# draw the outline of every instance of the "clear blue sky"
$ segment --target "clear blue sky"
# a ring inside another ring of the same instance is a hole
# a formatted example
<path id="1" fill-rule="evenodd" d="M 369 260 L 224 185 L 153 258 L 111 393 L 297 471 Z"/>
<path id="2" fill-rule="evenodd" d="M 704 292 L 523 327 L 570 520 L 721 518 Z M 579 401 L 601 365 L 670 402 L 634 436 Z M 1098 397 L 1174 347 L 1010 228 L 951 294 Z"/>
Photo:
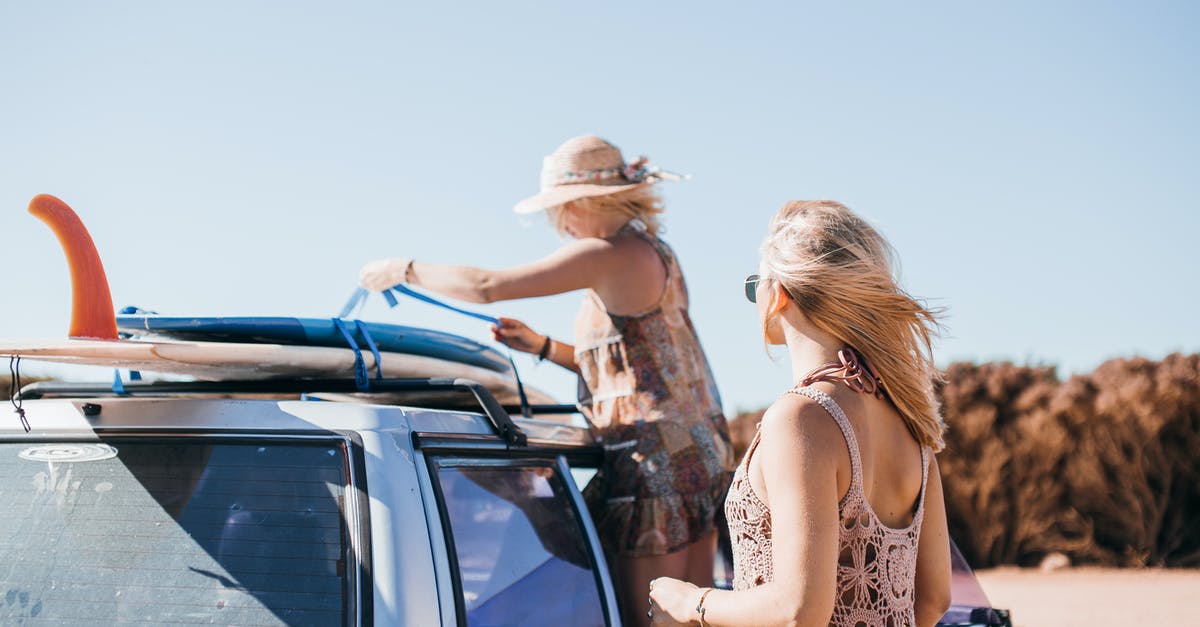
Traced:
<path id="1" fill-rule="evenodd" d="M 789 373 L 765 353 L 740 281 L 754 269 L 768 217 L 788 198 L 838 198 L 876 223 L 899 249 L 908 290 L 950 310 L 937 361 L 1002 359 L 1059 365 L 1064 373 L 1087 371 L 1109 357 L 1200 350 L 1199 161 L 1200 9 L 1188 2 L 939 3 L 733 4 L 711 9 L 700 3 L 567 3 L 211 2 L 8 2 L 0 5 L 0 257 L 5 273 L 0 337 L 62 337 L 70 307 L 65 263 L 49 230 L 24 212 L 30 197 L 43 192 L 60 196 L 84 217 L 101 249 L 116 301 L 174 314 L 332 316 L 351 292 L 361 263 L 385 255 L 495 267 L 525 262 L 551 251 L 559 241 L 543 223 L 522 224 L 509 207 L 536 189 L 541 158 L 566 138 L 590 131 L 695 179 L 665 186 L 668 232 L 690 284 L 696 321 L 729 410 L 762 406 L 786 387 Z M 579 294 L 491 306 L 554 335 L 568 338 Z M 377 302 L 364 318 L 432 326 L 486 340 L 485 326 L 412 303 L 395 312 Z M 522 360 L 528 379 L 565 399 L 573 396 L 573 378 Z"/>

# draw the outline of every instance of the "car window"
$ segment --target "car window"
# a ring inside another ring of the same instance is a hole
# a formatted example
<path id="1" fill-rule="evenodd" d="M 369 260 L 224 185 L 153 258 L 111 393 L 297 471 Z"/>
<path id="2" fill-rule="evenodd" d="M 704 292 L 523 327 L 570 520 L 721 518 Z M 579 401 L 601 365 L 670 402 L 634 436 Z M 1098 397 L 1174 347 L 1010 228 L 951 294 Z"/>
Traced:
<path id="1" fill-rule="evenodd" d="M 488 463 L 467 460 L 441 459 L 433 461 L 457 562 L 467 625 L 604 625 L 605 619 L 595 567 L 585 539 L 583 527 L 564 479 L 553 462 L 536 460 Z"/>
<path id="2" fill-rule="evenodd" d="M 173 440 L 121 439 L 95 443 L 0 443 L 0 623 L 95 624 L 139 623 L 294 624 L 345 624 L 347 609 L 347 532 L 340 509 L 348 478 L 347 457 L 341 443 L 273 442 L 240 443 L 197 437 Z"/>

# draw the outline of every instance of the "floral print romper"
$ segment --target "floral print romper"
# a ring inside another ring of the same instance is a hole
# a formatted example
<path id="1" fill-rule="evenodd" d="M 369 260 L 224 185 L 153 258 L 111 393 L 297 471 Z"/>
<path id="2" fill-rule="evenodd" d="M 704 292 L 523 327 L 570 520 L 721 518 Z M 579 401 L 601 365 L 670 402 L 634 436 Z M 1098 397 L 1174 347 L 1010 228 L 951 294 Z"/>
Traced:
<path id="1" fill-rule="evenodd" d="M 594 291 L 588 291 L 575 322 L 575 355 L 580 368 L 580 404 L 605 448 L 605 462 L 583 492 L 604 547 L 611 554 L 627 556 L 661 555 L 679 550 L 715 528 L 714 517 L 723 505 L 734 467 L 731 443 L 714 378 L 688 313 L 688 291 L 673 251 L 634 220 L 617 233 L 640 236 L 654 247 L 667 270 L 667 286 L 657 305 L 636 315 L 610 314 Z"/>

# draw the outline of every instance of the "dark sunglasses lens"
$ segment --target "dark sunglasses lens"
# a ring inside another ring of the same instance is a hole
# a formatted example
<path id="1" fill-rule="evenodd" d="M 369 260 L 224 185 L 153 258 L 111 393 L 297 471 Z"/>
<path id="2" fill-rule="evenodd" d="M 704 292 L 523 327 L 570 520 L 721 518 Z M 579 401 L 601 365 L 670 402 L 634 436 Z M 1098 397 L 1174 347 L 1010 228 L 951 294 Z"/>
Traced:
<path id="1" fill-rule="evenodd" d="M 745 290 L 746 298 L 752 303 L 756 303 L 756 295 L 758 284 L 760 277 L 758 274 L 753 274 L 748 276 L 745 282 Z"/>

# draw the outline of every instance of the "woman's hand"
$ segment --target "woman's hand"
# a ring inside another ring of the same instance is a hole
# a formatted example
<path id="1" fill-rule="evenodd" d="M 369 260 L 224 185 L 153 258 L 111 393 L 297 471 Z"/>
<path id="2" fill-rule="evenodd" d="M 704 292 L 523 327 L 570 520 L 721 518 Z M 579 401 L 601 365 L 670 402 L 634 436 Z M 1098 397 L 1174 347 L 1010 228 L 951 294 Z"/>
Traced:
<path id="1" fill-rule="evenodd" d="M 667 577 L 661 577 L 651 581 L 650 590 L 651 624 L 656 625 L 692 625 L 697 618 L 696 607 L 701 593 L 701 589 L 690 583 Z"/>
<path id="2" fill-rule="evenodd" d="M 492 326 L 491 330 L 495 340 L 515 350 L 528 353 L 537 354 L 543 347 L 548 337 L 537 333 L 520 321 L 515 319 L 501 317 L 498 324 Z"/>
<path id="3" fill-rule="evenodd" d="M 398 284 L 407 282 L 410 269 L 413 262 L 408 258 L 388 258 L 373 261 L 364 265 L 360 271 L 359 282 L 360 286 L 369 290 L 379 292 L 389 289 Z"/>

